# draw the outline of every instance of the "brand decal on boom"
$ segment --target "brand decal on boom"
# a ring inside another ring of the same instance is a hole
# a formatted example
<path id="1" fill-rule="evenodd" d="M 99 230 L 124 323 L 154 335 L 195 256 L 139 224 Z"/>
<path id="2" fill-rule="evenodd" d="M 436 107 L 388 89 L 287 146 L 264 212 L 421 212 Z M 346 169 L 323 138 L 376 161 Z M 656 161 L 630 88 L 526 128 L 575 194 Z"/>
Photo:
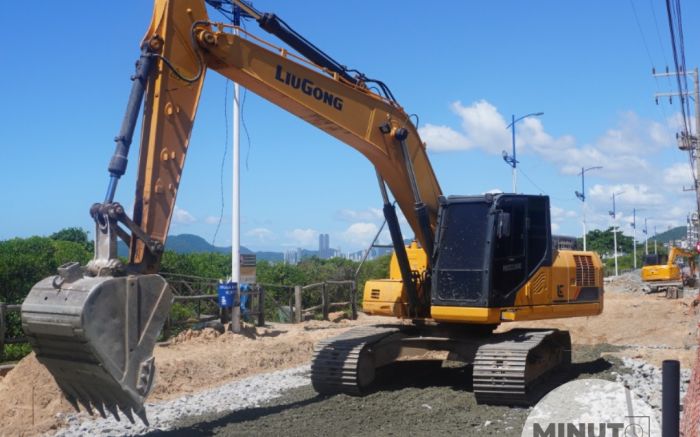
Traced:
<path id="1" fill-rule="evenodd" d="M 282 66 L 278 65 L 276 68 L 275 79 L 283 83 L 292 88 L 301 90 L 305 94 L 312 97 L 317 100 L 322 102 L 335 109 L 341 111 L 343 108 L 343 99 L 320 87 L 314 84 L 312 80 L 296 76 L 296 75 L 288 71 L 284 71 Z"/>

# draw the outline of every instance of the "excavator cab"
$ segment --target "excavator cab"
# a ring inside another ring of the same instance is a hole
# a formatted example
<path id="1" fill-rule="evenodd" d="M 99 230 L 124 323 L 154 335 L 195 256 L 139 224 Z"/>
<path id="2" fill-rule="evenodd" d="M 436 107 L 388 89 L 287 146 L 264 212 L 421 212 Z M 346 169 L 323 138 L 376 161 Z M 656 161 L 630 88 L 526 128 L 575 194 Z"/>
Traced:
<path id="1" fill-rule="evenodd" d="M 433 260 L 434 266 L 432 278 L 432 304 L 438 306 L 498 307 L 513 305 L 516 293 L 542 265 L 551 265 L 552 253 L 548 196 L 538 196 L 501 194 L 480 196 L 453 196 L 441 198 L 436 249 Z"/>

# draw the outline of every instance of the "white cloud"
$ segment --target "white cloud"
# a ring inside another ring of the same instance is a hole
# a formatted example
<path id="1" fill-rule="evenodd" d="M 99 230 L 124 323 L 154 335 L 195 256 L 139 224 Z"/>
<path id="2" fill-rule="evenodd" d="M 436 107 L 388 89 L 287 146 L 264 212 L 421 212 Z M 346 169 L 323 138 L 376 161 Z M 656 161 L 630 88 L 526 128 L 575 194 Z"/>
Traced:
<path id="1" fill-rule="evenodd" d="M 458 100 L 451 105 L 451 110 L 461 119 L 462 133 L 444 125 L 440 126 L 427 124 L 419 130 L 422 138 L 426 143 L 429 150 L 434 151 L 464 150 L 472 148 L 478 148 L 493 153 L 500 153 L 510 142 L 510 135 L 506 127 L 507 123 L 495 106 L 484 100 L 480 100 L 469 106 L 465 106 Z"/>
<path id="2" fill-rule="evenodd" d="M 616 125 L 606 131 L 591 144 L 576 145 L 576 139 L 571 135 L 553 136 L 545 131 L 543 123 L 547 119 L 543 117 L 527 117 L 518 122 L 516 133 L 516 142 L 519 153 L 533 153 L 557 166 L 564 175 L 577 175 L 583 167 L 600 166 L 604 167 L 596 174 L 610 179 L 627 180 L 640 183 L 647 180 L 654 167 L 645 157 L 666 148 L 673 143 L 671 133 L 678 123 L 677 116 L 671 117 L 663 123 L 642 119 L 634 111 L 620 112 Z M 437 152 L 473 149 L 479 149 L 492 154 L 498 154 L 505 150 L 510 153 L 511 133 L 506 127 L 510 122 L 510 118 L 504 117 L 494 105 L 484 100 L 479 100 L 466 107 L 459 100 L 451 104 L 452 112 L 459 117 L 460 130 L 444 125 L 426 125 L 419 130 L 430 151 Z"/>
<path id="3" fill-rule="evenodd" d="M 692 177 L 691 168 L 689 163 L 677 163 L 663 170 L 663 179 L 666 184 L 680 187 L 683 186 L 692 187 Z"/>
<path id="4" fill-rule="evenodd" d="M 642 184 L 635 185 L 629 184 L 607 185 L 597 184 L 590 188 L 588 196 L 592 201 L 596 201 L 602 203 L 609 203 L 612 210 L 612 194 L 616 193 L 615 200 L 616 206 L 616 210 L 631 205 L 638 208 L 641 207 L 662 205 L 666 203 L 667 199 L 661 194 L 652 190 L 649 186 Z"/>
<path id="5" fill-rule="evenodd" d="M 259 228 L 254 228 L 246 232 L 245 235 L 249 237 L 257 239 L 261 243 L 266 243 L 272 241 L 276 239 L 274 232 L 266 228 L 258 227 Z"/>
<path id="6" fill-rule="evenodd" d="M 439 126 L 427 124 L 419 129 L 421 137 L 426 143 L 429 149 L 434 151 L 466 150 L 472 148 L 472 142 L 462 134 L 455 131 L 451 128 L 443 125 Z"/>
<path id="7" fill-rule="evenodd" d="M 197 221 L 195 217 L 185 209 L 179 208 L 176 206 L 173 213 L 173 221 L 178 224 L 182 224 L 187 225 L 195 223 Z"/>
<path id="8" fill-rule="evenodd" d="M 335 216 L 337 220 L 348 222 L 367 221 L 382 221 L 384 218 L 382 209 L 377 208 L 369 208 L 365 210 L 361 210 L 343 209 L 336 211 Z"/>
<path id="9" fill-rule="evenodd" d="M 211 225 L 216 225 L 219 223 L 220 219 L 220 217 L 218 216 L 207 216 L 204 220 L 205 223 Z M 225 216 L 221 221 L 222 221 L 222 223 L 226 221 L 226 220 Z"/>
<path id="10" fill-rule="evenodd" d="M 566 219 L 576 218 L 578 215 L 575 211 L 564 209 L 551 204 L 550 209 L 550 216 L 552 221 L 560 222 Z"/>
<path id="11" fill-rule="evenodd" d="M 308 229 L 300 229 L 298 228 L 291 231 L 286 232 L 286 237 L 292 241 L 289 245 L 300 247 L 307 247 L 305 248 L 313 247 L 318 245 L 318 239 L 319 233 L 317 230 L 306 228 Z"/>
<path id="12" fill-rule="evenodd" d="M 369 246 L 377 233 L 379 228 L 374 223 L 362 222 L 358 222 L 350 225 L 346 230 L 341 233 L 341 239 L 354 247 L 360 247 L 365 248 Z"/>

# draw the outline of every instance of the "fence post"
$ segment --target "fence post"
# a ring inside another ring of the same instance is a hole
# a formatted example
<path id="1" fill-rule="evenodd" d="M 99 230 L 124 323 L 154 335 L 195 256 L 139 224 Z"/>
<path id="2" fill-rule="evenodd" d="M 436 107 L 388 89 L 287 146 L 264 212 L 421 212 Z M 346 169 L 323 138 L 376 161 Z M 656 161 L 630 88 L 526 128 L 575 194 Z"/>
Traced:
<path id="1" fill-rule="evenodd" d="M 358 318 L 357 307 L 357 303 L 356 294 L 357 296 L 356 284 L 354 280 L 351 284 L 351 291 L 350 295 L 351 303 L 351 316 L 352 320 L 356 320 Z"/>
<path id="2" fill-rule="evenodd" d="M 322 302 L 323 320 L 329 320 L 329 300 L 328 296 L 327 285 L 325 281 L 324 280 L 322 287 Z"/>
<path id="3" fill-rule="evenodd" d="M 5 321 L 6 311 L 6 303 L 0 303 L 0 360 L 2 360 L 4 353 L 4 344 L 6 329 Z"/>
<path id="4" fill-rule="evenodd" d="M 265 325 L 265 321 L 264 312 L 265 311 L 264 304 L 264 287 L 260 286 L 258 286 L 258 326 L 262 327 Z"/>
<path id="5" fill-rule="evenodd" d="M 295 317 L 295 323 L 302 323 L 302 287 L 297 284 L 294 288 L 294 295 Z"/>

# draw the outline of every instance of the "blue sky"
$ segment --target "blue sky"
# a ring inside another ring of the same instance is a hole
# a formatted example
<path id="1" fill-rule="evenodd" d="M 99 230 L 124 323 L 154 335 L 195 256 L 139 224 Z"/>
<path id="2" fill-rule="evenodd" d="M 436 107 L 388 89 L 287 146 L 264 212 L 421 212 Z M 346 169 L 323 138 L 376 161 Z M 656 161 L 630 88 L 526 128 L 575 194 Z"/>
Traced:
<path id="1" fill-rule="evenodd" d="M 693 194 L 681 191 L 692 184 L 687 155 L 676 148 L 679 101 L 654 103 L 654 93 L 676 90 L 673 81 L 652 78 L 651 66 L 661 70 L 673 62 L 664 1 L 569 2 L 553 1 L 438 1 L 429 3 L 410 0 L 336 2 L 330 1 L 285 2 L 260 0 L 253 3 L 260 10 L 274 12 L 340 62 L 386 82 L 407 112 L 419 114 L 421 134 L 445 194 L 478 194 L 495 189 L 511 191 L 511 171 L 501 158 L 501 151 L 511 149 L 510 131 L 505 129 L 511 117 L 541 111 L 545 114 L 517 123 L 518 192 L 550 194 L 555 232 L 570 235 L 581 235 L 581 203 L 573 195 L 580 187 L 579 168 L 601 165 L 605 168 L 587 173 L 586 191 L 589 228 L 610 227 L 611 192 L 625 191 L 617 200 L 619 226 L 631 235 L 632 208 L 638 208 L 638 221 L 647 216 L 650 231 L 683 224 L 693 204 Z M 0 36 L 2 98 L 0 179 L 2 210 L 0 239 L 48 234 L 68 225 L 92 229 L 88 208 L 103 198 L 108 178 L 106 169 L 126 103 L 139 42 L 149 22 L 152 7 L 149 1 L 126 0 L 110 4 L 75 0 L 70 2 L 8 3 L 4 6 Z M 329 233 L 331 246 L 346 251 L 364 248 L 381 224 L 381 202 L 372 166 L 356 151 L 248 91 L 243 112 L 250 142 L 242 136 L 242 244 L 259 251 L 318 247 L 318 233 Z M 221 165 L 231 113 L 231 84 L 212 71 L 207 78 L 170 233 L 195 233 L 212 242 L 221 209 Z M 700 12 L 700 3 L 683 2 L 687 66 L 697 67 L 699 31 L 691 25 Z M 224 165 L 224 217 L 215 244 L 230 245 L 231 144 Z M 129 168 L 117 193 L 117 200 L 129 206 L 133 200 L 136 153 L 133 149 Z M 250 21 L 248 29 L 279 45 Z M 212 12 L 212 20 L 224 19 Z"/>

